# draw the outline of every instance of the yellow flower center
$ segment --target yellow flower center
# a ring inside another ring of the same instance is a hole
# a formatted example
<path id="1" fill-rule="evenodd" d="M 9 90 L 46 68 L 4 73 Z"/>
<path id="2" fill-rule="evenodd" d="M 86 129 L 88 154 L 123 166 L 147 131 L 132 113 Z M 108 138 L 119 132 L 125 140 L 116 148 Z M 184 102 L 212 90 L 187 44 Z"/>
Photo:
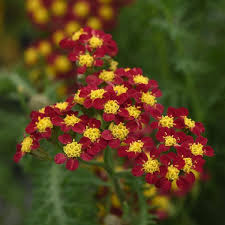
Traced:
<path id="1" fill-rule="evenodd" d="M 109 100 L 104 106 L 104 112 L 108 114 L 116 114 L 118 110 L 120 107 L 118 104 L 119 103 L 115 100 Z"/>
<path id="2" fill-rule="evenodd" d="M 97 90 L 91 90 L 90 98 L 93 100 L 98 98 L 102 99 L 104 94 L 106 91 L 103 89 L 99 89 Z"/>
<path id="3" fill-rule="evenodd" d="M 52 13 L 57 16 L 61 16 L 64 15 L 67 9 L 67 5 L 66 2 L 59 0 L 55 1 L 54 1 L 51 7 Z"/>
<path id="4" fill-rule="evenodd" d="M 72 40 L 77 41 L 79 39 L 82 34 L 84 34 L 82 27 L 81 29 L 73 34 L 72 39 Z"/>
<path id="5" fill-rule="evenodd" d="M 113 71 L 115 71 L 117 69 L 118 63 L 117 61 L 113 60 L 110 61 L 110 65 L 109 69 Z"/>
<path id="6" fill-rule="evenodd" d="M 53 125 L 50 119 L 50 117 L 47 117 L 41 118 L 39 116 L 38 121 L 37 123 L 36 121 L 36 126 L 39 131 L 40 133 L 41 131 L 41 133 L 46 131 L 47 128 L 53 128 Z"/>
<path id="7" fill-rule="evenodd" d="M 80 1 L 76 3 L 73 7 L 73 12 L 77 15 L 81 17 L 85 17 L 89 14 L 90 8 L 88 3 L 83 1 Z"/>
<path id="8" fill-rule="evenodd" d="M 80 90 L 78 90 L 76 94 L 74 96 L 74 102 L 82 105 L 83 104 L 85 99 L 84 98 L 79 96 L 80 94 Z"/>
<path id="9" fill-rule="evenodd" d="M 107 82 L 112 82 L 115 76 L 114 72 L 112 71 L 108 71 L 104 70 L 99 74 L 99 78 Z"/>
<path id="10" fill-rule="evenodd" d="M 80 157 L 82 149 L 81 149 L 82 147 L 83 146 L 75 141 L 71 142 L 73 143 L 70 143 L 63 147 L 63 150 L 68 157 L 71 158 L 76 157 Z"/>
<path id="11" fill-rule="evenodd" d="M 117 85 L 113 87 L 113 90 L 116 92 L 117 96 L 118 96 L 127 92 L 128 88 L 123 85 Z"/>
<path id="12" fill-rule="evenodd" d="M 26 6 L 27 10 L 32 12 L 33 11 L 37 9 L 37 8 L 41 8 L 42 7 L 40 1 L 41 0 L 34 0 L 30 1 L 26 1 Z"/>
<path id="13" fill-rule="evenodd" d="M 67 23 L 65 27 L 65 30 L 68 35 L 72 35 L 74 32 L 79 31 L 77 30 L 81 27 L 80 26 L 77 22 L 73 21 L 71 21 Z"/>
<path id="14" fill-rule="evenodd" d="M 175 138 L 172 136 L 166 136 L 165 138 L 164 136 L 165 146 L 169 146 L 167 147 L 172 146 L 176 145 L 176 143 L 177 143 Z"/>
<path id="15" fill-rule="evenodd" d="M 88 53 L 87 53 L 83 55 L 80 55 L 79 58 L 79 65 L 84 66 L 91 67 L 92 66 L 94 62 L 94 58 Z"/>
<path id="16" fill-rule="evenodd" d="M 193 155 L 198 156 L 196 155 L 201 155 L 202 157 L 203 153 L 203 145 L 199 143 L 197 144 L 195 143 L 191 145 L 190 148 L 191 151 Z"/>
<path id="17" fill-rule="evenodd" d="M 179 176 L 179 172 L 180 172 L 177 168 L 172 165 L 171 164 L 168 168 L 168 170 L 166 176 L 168 180 L 173 180 L 171 181 L 176 180 L 177 180 Z"/>
<path id="18" fill-rule="evenodd" d="M 151 174 L 155 172 L 159 171 L 159 164 L 158 160 L 154 159 L 152 159 L 148 154 L 148 159 L 143 165 L 143 169 L 145 173 L 151 173 Z"/>
<path id="19" fill-rule="evenodd" d="M 183 170 L 185 173 L 189 173 L 190 172 L 193 165 L 192 160 L 191 158 L 183 158 L 184 162 L 185 160 L 185 165 L 183 169 Z"/>
<path id="20" fill-rule="evenodd" d="M 108 5 L 102 5 L 99 10 L 99 13 L 102 18 L 106 20 L 108 20 L 112 19 L 112 18 L 114 14 L 112 7 L 111 7 Z"/>
<path id="21" fill-rule="evenodd" d="M 29 48 L 25 51 L 24 56 L 25 63 L 29 65 L 36 63 L 38 57 L 38 53 L 37 53 L 36 49 L 31 47 L 32 48 Z"/>
<path id="22" fill-rule="evenodd" d="M 191 129 L 195 127 L 195 121 L 194 121 L 189 118 L 188 119 L 185 115 L 184 120 L 184 122 L 187 128 Z"/>
<path id="23" fill-rule="evenodd" d="M 92 28 L 97 30 L 102 28 L 102 24 L 100 20 L 101 19 L 99 19 L 96 17 L 90 17 L 87 22 L 87 26 L 91 27 Z"/>
<path id="24" fill-rule="evenodd" d="M 128 150 L 127 151 L 127 152 L 131 152 L 140 153 L 142 152 L 142 147 L 143 149 L 144 143 L 140 140 L 136 141 L 135 141 L 131 143 Z"/>
<path id="25" fill-rule="evenodd" d="M 51 44 L 47 41 L 42 41 L 39 46 L 39 50 L 41 54 L 41 55 L 46 56 L 50 54 L 52 49 Z"/>
<path id="26" fill-rule="evenodd" d="M 45 8 L 39 7 L 41 8 L 37 8 L 34 12 L 34 19 L 37 23 L 44 24 L 48 21 L 49 17 L 48 12 Z"/>
<path id="27" fill-rule="evenodd" d="M 33 139 L 29 136 L 27 137 L 25 137 L 21 144 L 22 145 L 21 150 L 23 152 L 30 152 L 31 151 L 31 147 L 33 143 Z"/>
<path id="28" fill-rule="evenodd" d="M 112 123 L 109 128 L 109 129 L 112 133 L 113 137 L 121 140 L 124 140 L 127 136 L 129 132 L 129 131 L 124 124 L 125 123 L 120 122 L 122 123 L 120 123 L 117 125 L 116 125 Z"/>
<path id="29" fill-rule="evenodd" d="M 64 119 L 65 124 L 68 126 L 73 126 L 81 121 L 80 120 L 80 119 L 74 115 L 67 115 Z"/>
<path id="30" fill-rule="evenodd" d="M 170 202 L 168 197 L 166 196 L 160 195 L 162 196 L 158 195 L 160 196 L 157 196 L 153 198 L 151 204 L 152 202 L 152 205 L 156 207 L 156 208 L 161 210 L 168 211 L 168 210 L 170 207 Z"/>
<path id="31" fill-rule="evenodd" d="M 172 128 L 174 125 L 174 121 L 173 117 L 166 116 L 162 116 L 159 122 L 159 124 L 163 127 Z"/>
<path id="32" fill-rule="evenodd" d="M 40 113 L 45 113 L 45 107 L 44 107 L 40 109 L 39 110 Z"/>
<path id="33" fill-rule="evenodd" d="M 57 30 L 59 31 L 56 31 L 53 35 L 53 40 L 56 45 L 60 44 L 59 43 L 65 36 L 63 31 Z"/>
<path id="34" fill-rule="evenodd" d="M 60 111 L 66 110 L 66 109 L 68 106 L 68 102 L 61 102 L 59 103 L 58 103 L 54 106 L 59 109 L 60 109 Z"/>
<path id="35" fill-rule="evenodd" d="M 148 105 L 152 106 L 155 105 L 155 104 L 157 101 L 155 96 L 151 95 L 151 92 L 144 93 L 143 91 L 141 99 L 142 102 L 147 104 Z"/>
<path id="36" fill-rule="evenodd" d="M 71 68 L 71 64 L 69 60 L 68 60 L 66 56 L 60 55 L 62 56 L 58 56 L 56 59 L 54 64 L 55 64 L 56 71 L 57 70 L 60 72 L 66 72 L 70 70 Z"/>
<path id="37" fill-rule="evenodd" d="M 130 106 L 125 109 L 130 113 L 128 114 L 136 119 L 138 118 L 141 113 L 141 112 L 137 107 L 133 106 Z"/>
<path id="38" fill-rule="evenodd" d="M 140 74 L 135 76 L 134 77 L 133 79 L 135 84 L 148 84 L 149 79 L 146 77 Z"/>
<path id="39" fill-rule="evenodd" d="M 98 48 L 102 46 L 103 44 L 103 40 L 95 36 L 94 36 L 90 38 L 89 43 L 92 49 L 93 48 Z"/>
<path id="40" fill-rule="evenodd" d="M 90 139 L 92 141 L 90 142 L 95 142 L 96 140 L 100 138 L 101 134 L 100 130 L 96 128 L 86 128 L 86 129 L 83 135 L 84 136 Z"/>

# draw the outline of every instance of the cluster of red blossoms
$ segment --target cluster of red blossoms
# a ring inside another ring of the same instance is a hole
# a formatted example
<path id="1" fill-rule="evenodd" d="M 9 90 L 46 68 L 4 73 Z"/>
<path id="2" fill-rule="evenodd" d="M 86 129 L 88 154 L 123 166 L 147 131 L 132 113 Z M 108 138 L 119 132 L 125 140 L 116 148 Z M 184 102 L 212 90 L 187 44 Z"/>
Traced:
<path id="1" fill-rule="evenodd" d="M 186 191 L 191 188 L 195 180 L 195 174 L 203 172 L 204 158 L 213 156 L 213 149 L 207 145 L 207 139 L 201 135 L 205 131 L 202 124 L 194 121 L 189 117 L 187 109 L 169 107 L 166 114 L 163 113 L 164 108 L 157 100 L 162 94 L 156 81 L 144 75 L 140 68 L 117 68 L 117 63 L 111 58 L 117 54 L 117 47 L 110 35 L 89 28 L 85 28 L 75 32 L 72 36 L 61 41 L 61 47 L 65 48 L 70 52 L 68 56 L 71 62 L 75 64 L 80 78 L 85 85 L 81 86 L 76 93 L 63 102 L 48 106 L 36 112 L 31 112 L 31 122 L 26 128 L 27 135 L 18 147 L 14 158 L 17 163 L 24 154 L 35 151 L 41 139 L 46 139 L 61 146 L 55 156 L 56 164 L 66 163 L 66 169 L 75 170 L 78 166 L 80 159 L 87 161 L 91 160 L 103 151 L 108 151 L 110 147 L 118 152 L 118 156 L 130 161 L 132 168 L 132 175 L 137 176 L 145 176 L 146 182 L 166 191 L 175 188 Z"/>
<path id="2" fill-rule="evenodd" d="M 30 18 L 33 23 L 39 28 L 44 29 L 48 31 L 53 32 L 59 29 L 69 34 L 74 28 L 78 29 L 83 26 L 89 26 L 95 29 L 104 29 L 102 30 L 111 29 L 115 25 L 118 15 L 119 10 L 123 7 L 131 2 L 131 0 L 27 0 L 27 11 Z"/>
<path id="3" fill-rule="evenodd" d="M 130 0 L 27 0 L 27 11 L 32 23 L 49 32 L 49 36 L 48 39 L 38 41 L 32 44 L 25 52 L 24 58 L 25 62 L 31 69 L 29 74 L 29 78 L 36 86 L 41 93 L 43 86 L 43 80 L 60 80 L 61 82 L 58 91 L 59 96 L 65 96 L 75 90 L 77 86 L 76 79 L 77 81 L 77 76 L 71 63 L 65 56 L 65 52 L 59 48 L 59 42 L 64 38 L 71 35 L 82 27 L 87 25 L 95 29 L 112 29 L 116 22 L 117 15 L 120 8 L 131 2 Z M 96 55 L 96 57 L 101 56 L 102 55 Z M 84 51 L 82 48 L 80 51 Z"/>

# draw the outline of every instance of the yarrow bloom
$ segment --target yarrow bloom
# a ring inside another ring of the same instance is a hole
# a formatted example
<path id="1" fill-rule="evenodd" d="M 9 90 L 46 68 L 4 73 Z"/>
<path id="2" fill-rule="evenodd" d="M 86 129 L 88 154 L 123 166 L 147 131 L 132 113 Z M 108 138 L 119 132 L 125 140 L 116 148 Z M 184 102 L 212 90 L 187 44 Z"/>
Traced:
<path id="1" fill-rule="evenodd" d="M 176 191 L 185 193 L 191 189 L 197 175 L 205 172 L 203 167 L 206 158 L 214 155 L 213 149 L 207 145 L 207 139 L 203 137 L 204 127 L 200 122 L 195 122 L 189 117 L 187 109 L 169 107 L 165 115 L 164 108 L 158 101 L 162 94 L 156 81 L 151 77 L 143 75 L 142 68 L 117 68 L 117 65 L 112 66 L 113 58 L 117 53 L 117 47 L 111 36 L 87 27 L 79 30 L 60 42 L 61 47 L 67 50 L 70 67 L 78 71 L 80 80 L 84 85 L 80 85 L 76 92 L 64 101 L 48 106 L 40 110 L 31 113 L 31 120 L 25 130 L 27 134 L 25 138 L 17 147 L 17 151 L 14 158 L 17 163 L 23 155 L 30 153 L 34 150 L 39 148 L 39 142 L 45 139 L 57 145 L 57 152 L 54 158 L 57 164 L 66 164 L 66 168 L 70 170 L 76 170 L 81 160 L 88 161 L 100 156 L 103 151 L 115 151 L 117 157 L 121 158 L 124 164 L 131 167 L 132 175 L 138 177 L 145 176 L 146 183 L 155 185 L 162 192 Z M 82 1 L 82 4 L 75 5 L 73 10 L 81 9 L 79 17 L 85 17 L 89 9 L 86 5 L 87 1 Z M 56 63 L 63 70 L 67 68 L 67 64 L 61 59 L 61 63 Z M 27 55 L 31 55 L 31 62 L 36 61 L 33 50 Z M 42 47 L 43 54 L 49 51 Z"/>

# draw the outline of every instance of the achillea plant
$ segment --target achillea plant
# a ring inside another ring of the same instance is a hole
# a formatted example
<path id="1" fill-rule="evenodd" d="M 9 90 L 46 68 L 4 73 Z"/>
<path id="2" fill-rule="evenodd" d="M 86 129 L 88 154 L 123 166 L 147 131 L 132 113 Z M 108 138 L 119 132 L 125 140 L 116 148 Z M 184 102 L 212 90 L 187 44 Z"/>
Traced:
<path id="1" fill-rule="evenodd" d="M 31 154 L 44 159 L 49 159 L 47 149 L 39 148 L 40 143 L 45 140 L 55 145 L 54 160 L 56 164 L 65 164 L 66 169 L 73 171 L 77 169 L 79 165 L 86 164 L 103 168 L 107 174 L 105 180 L 113 183 L 113 187 L 110 193 L 115 193 L 121 206 L 120 213 L 122 220 L 132 222 L 131 213 L 140 217 L 140 221 L 147 219 L 152 212 L 149 206 L 164 201 L 164 210 L 168 201 L 162 196 L 157 200 L 149 200 L 146 192 L 146 185 L 150 185 L 162 195 L 174 192 L 183 194 L 190 191 L 195 181 L 195 176 L 204 172 L 203 167 L 206 157 L 214 156 L 213 149 L 207 145 L 207 139 L 203 137 L 204 127 L 200 122 L 196 122 L 189 117 L 187 109 L 169 107 L 165 114 L 164 108 L 159 102 L 159 98 L 162 94 L 156 81 L 144 75 L 140 68 L 117 68 L 117 63 L 113 58 L 117 53 L 117 46 L 109 34 L 86 27 L 75 32 L 72 36 L 61 41 L 60 46 L 69 52 L 68 57 L 78 76 L 79 90 L 65 101 L 50 105 L 31 113 L 31 120 L 25 130 L 26 134 L 21 143 L 17 145 L 17 151 L 13 159 L 17 162 L 26 154 Z"/>

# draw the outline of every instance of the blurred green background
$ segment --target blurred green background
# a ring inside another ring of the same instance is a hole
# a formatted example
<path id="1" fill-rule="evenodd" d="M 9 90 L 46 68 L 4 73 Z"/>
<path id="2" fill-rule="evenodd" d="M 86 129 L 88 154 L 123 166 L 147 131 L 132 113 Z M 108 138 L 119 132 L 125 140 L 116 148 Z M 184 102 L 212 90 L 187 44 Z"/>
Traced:
<path id="1" fill-rule="evenodd" d="M 224 142 L 225 128 L 225 62 L 225 0 L 136 0 L 134 4 L 122 10 L 119 19 L 118 24 L 112 33 L 119 46 L 119 53 L 117 59 L 122 67 L 142 67 L 145 74 L 158 81 L 163 93 L 161 102 L 167 106 L 187 107 L 193 119 L 204 123 L 206 127 L 206 134 L 209 140 L 209 144 L 215 149 L 215 156 L 207 161 L 206 167 L 209 174 L 209 180 L 201 183 L 197 190 L 175 205 L 175 214 L 160 224 L 187 225 L 220 225 L 225 224 L 224 214 L 225 204 L 224 188 L 225 184 L 225 146 Z M 26 85 L 19 77 L 21 72 L 18 68 L 22 61 L 21 57 L 23 49 L 34 34 L 24 11 L 24 0 L 5 0 L 3 9 L 3 0 L 1 0 L 0 7 L 4 13 L 1 17 L 0 44 L 1 48 L 0 59 L 0 132 L 1 155 L 0 160 L 0 224 L 7 225 L 42 224 L 41 219 L 46 216 L 40 214 L 40 222 L 27 222 L 29 217 L 38 213 L 32 203 L 35 198 L 37 183 L 41 186 L 49 184 L 44 184 L 50 175 L 44 171 L 43 182 L 38 181 L 38 175 L 34 175 L 33 171 L 38 170 L 42 162 L 36 162 L 30 166 L 15 165 L 12 160 L 16 144 L 23 135 L 23 130 L 27 122 L 29 109 L 26 109 L 26 100 L 17 89 L 21 85 Z M 91 202 L 92 193 L 89 194 L 83 201 Z M 74 194 L 81 196 L 77 187 Z M 78 223 L 84 225 L 89 223 Z M 62 181 L 63 185 L 67 181 Z M 92 215 L 87 211 L 88 215 Z"/>

